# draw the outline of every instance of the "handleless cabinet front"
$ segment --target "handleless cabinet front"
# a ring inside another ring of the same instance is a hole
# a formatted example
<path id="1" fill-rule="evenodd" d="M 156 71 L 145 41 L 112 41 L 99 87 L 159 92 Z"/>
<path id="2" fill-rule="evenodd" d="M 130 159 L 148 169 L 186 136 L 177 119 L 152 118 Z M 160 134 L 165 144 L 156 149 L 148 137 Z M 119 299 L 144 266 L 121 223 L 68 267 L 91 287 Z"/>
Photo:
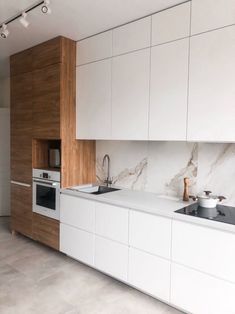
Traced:
<path id="1" fill-rule="evenodd" d="M 157 46 L 151 48 L 151 75 L 149 125 L 149 140 L 179 140 L 186 141 L 187 115 L 188 81 L 188 69 L 189 47 L 189 38 L 180 40 Z"/>
<path id="2" fill-rule="evenodd" d="M 172 259 L 173 261 L 195 269 L 235 283 L 235 240 L 235 234 L 192 224 L 179 221 L 173 221 L 172 228 Z"/>
<path id="3" fill-rule="evenodd" d="M 133 247 L 150 253 L 170 260 L 171 242 L 171 219 L 144 213 L 132 211 L 130 211 L 129 236 L 129 244 Z"/>
<path id="4" fill-rule="evenodd" d="M 205 32 L 211 30 L 224 27 L 235 23 L 235 0 L 215 0 L 217 1 L 211 0 L 197 0 L 192 2 L 192 35 Z"/>
<path id="5" fill-rule="evenodd" d="M 111 139 L 111 59 L 108 59 L 76 67 L 77 78 L 76 109 L 76 137 L 79 139 Z"/>
<path id="6" fill-rule="evenodd" d="M 234 57 L 235 53 L 235 26 L 232 26 L 191 37 L 190 54 L 189 98 L 188 109 L 188 129 L 187 136 L 188 141 L 221 142 L 235 142 L 235 108 L 234 104 L 235 98 L 235 61 Z"/>
<path id="7" fill-rule="evenodd" d="M 60 226 L 60 251 L 82 262 L 92 266 L 94 265 L 94 236 L 93 234 L 88 232 L 68 225 L 61 223 Z"/>
<path id="8" fill-rule="evenodd" d="M 134 52 L 113 58 L 112 63 L 112 139 L 129 140 L 147 140 L 148 136 L 148 117 L 149 97 L 150 63 L 150 49 L 146 49 Z"/>
<path id="9" fill-rule="evenodd" d="M 41 138 L 48 139 L 46 138 L 59 139 L 60 137 L 60 118 L 61 86 L 60 82 L 61 68 L 61 64 L 59 63 L 54 65 L 51 65 L 42 69 L 36 70 L 33 73 L 33 137 L 37 138 Z"/>
<path id="10" fill-rule="evenodd" d="M 12 180 L 24 183 L 31 184 L 32 180 L 32 118 L 33 114 L 32 105 L 32 72 L 18 75 L 11 77 L 11 108 L 10 112 L 11 118 L 11 178 Z"/>
<path id="11" fill-rule="evenodd" d="M 88 200 L 74 196 L 67 195 L 63 194 L 61 194 L 60 199 L 60 221 L 65 224 L 90 232 L 94 232 L 95 216 L 95 205 L 93 201 Z"/>
<path id="12" fill-rule="evenodd" d="M 128 243 L 128 209 L 107 204 L 97 202 L 95 205 L 96 212 L 95 219 L 96 220 L 95 225 L 95 234 L 105 237 L 109 239 L 114 240 L 127 245 Z"/>
<path id="13" fill-rule="evenodd" d="M 115 241 L 109 240 L 102 237 L 95 236 L 95 267 L 100 270 L 114 277 L 123 281 L 127 281 L 128 265 L 128 246 L 119 243 Z"/>
<path id="14" fill-rule="evenodd" d="M 190 1 L 187 2 L 157 13 L 152 16 L 152 46 L 180 39 L 190 36 L 190 13 L 191 5 Z"/>

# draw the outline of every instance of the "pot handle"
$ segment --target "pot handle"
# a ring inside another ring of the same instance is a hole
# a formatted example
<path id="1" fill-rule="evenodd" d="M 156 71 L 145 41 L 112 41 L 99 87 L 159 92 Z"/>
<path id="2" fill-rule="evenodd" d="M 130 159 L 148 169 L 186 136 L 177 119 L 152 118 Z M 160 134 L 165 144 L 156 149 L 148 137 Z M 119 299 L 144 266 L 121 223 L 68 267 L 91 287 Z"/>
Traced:
<path id="1" fill-rule="evenodd" d="M 219 202 L 220 202 L 225 199 L 227 198 L 223 196 L 218 196 Z"/>
<path id="2" fill-rule="evenodd" d="M 195 196 L 191 195 L 189 195 L 189 198 L 193 199 L 193 201 L 197 201 L 199 199 Z"/>

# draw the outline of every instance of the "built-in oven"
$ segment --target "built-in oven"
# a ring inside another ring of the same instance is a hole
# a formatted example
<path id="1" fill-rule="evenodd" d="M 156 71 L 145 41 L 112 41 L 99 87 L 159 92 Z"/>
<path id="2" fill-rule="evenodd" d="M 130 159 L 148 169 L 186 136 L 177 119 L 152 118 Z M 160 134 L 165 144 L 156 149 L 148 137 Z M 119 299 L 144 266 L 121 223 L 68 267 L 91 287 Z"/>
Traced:
<path id="1" fill-rule="evenodd" d="M 60 216 L 60 171 L 52 171 L 40 169 L 33 169 L 33 212 L 55 219 L 59 220 Z"/>

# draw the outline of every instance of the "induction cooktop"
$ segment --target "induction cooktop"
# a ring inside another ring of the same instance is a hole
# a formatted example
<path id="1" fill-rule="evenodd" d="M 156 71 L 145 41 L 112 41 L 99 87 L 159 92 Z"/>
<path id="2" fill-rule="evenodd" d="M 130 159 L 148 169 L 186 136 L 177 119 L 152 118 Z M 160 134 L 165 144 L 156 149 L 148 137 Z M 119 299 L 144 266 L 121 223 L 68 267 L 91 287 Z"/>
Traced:
<path id="1" fill-rule="evenodd" d="M 219 205 L 218 204 L 216 208 L 207 208 L 201 207 L 197 204 L 199 203 L 195 203 L 187 206 L 179 210 L 175 211 L 177 213 L 196 217 L 201 218 L 212 220 L 219 222 L 235 225 L 235 207 L 227 206 L 223 205 Z"/>

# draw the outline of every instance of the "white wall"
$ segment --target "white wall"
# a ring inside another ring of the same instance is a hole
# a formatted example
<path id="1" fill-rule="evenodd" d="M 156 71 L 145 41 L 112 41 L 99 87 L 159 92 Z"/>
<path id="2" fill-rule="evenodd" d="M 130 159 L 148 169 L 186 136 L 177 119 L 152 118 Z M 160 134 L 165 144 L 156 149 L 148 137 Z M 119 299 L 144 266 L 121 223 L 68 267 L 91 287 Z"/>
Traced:
<path id="1" fill-rule="evenodd" d="M 10 214 L 10 110 L 7 108 L 0 108 L 0 216 L 5 216 Z"/>
<path id="2" fill-rule="evenodd" d="M 161 194 L 181 197 L 183 192 L 183 178 L 187 176 L 190 178 L 191 186 L 189 191 L 193 194 L 208 189 L 212 191 L 216 194 L 223 195 L 227 197 L 226 203 L 235 206 L 235 190 L 234 186 L 235 178 L 235 144 L 217 144 L 174 142 L 150 142 L 144 141 L 140 142 L 130 141 L 97 141 L 97 175 L 98 179 L 103 179 L 105 174 L 102 165 L 102 159 L 105 153 L 110 154 L 111 160 L 111 174 L 115 184 L 120 186 L 138 190 L 143 190 Z"/>

